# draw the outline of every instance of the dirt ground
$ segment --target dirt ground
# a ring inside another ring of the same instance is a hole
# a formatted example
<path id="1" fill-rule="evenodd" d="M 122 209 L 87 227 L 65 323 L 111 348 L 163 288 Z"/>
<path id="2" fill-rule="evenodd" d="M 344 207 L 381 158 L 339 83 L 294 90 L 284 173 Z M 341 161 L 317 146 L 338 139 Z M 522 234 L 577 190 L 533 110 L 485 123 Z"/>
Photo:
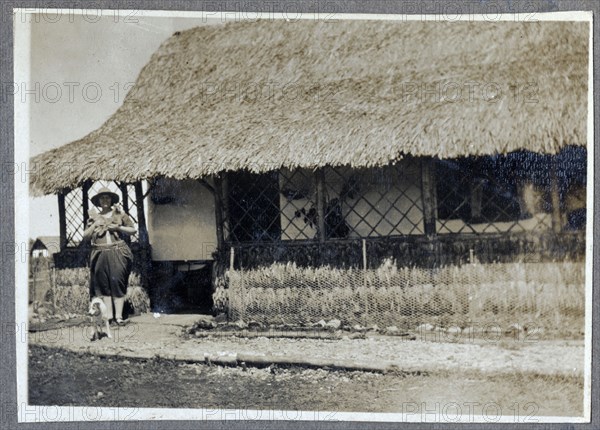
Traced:
<path id="1" fill-rule="evenodd" d="M 267 355 L 273 357 L 324 360 L 343 360 L 366 365 L 374 363 L 396 367 L 404 371 L 459 371 L 470 370 L 502 374 L 523 372 L 583 377 L 584 355 L 583 341 L 573 340 L 547 340 L 538 338 L 503 336 L 468 338 L 464 336 L 456 339 L 432 332 L 424 333 L 413 340 L 398 336 L 368 335 L 360 340 L 343 334 L 337 340 L 298 338 L 234 336 L 230 333 L 216 333 L 201 337 L 189 336 L 184 332 L 198 319 L 199 315 L 165 315 L 154 319 L 150 313 L 134 318 L 128 326 L 113 329 L 113 338 L 90 343 L 91 329 L 85 325 L 50 329 L 45 331 L 29 333 L 28 342 L 34 345 L 61 347 L 72 352 L 84 352 L 125 357 L 180 359 L 202 361 L 206 355 L 232 357 L 240 354 Z"/>
<path id="2" fill-rule="evenodd" d="M 188 328 L 199 319 L 197 315 L 144 315 L 133 318 L 129 326 L 113 328 L 113 338 L 90 342 L 90 326 L 73 322 L 73 326 L 47 326 L 46 330 L 29 332 L 27 340 L 29 347 L 28 385 L 30 405 L 194 408 L 308 411 L 404 413 L 415 421 L 448 421 L 452 413 L 468 420 L 470 416 L 488 416 L 493 423 L 498 415 L 512 417 L 512 422 L 535 422 L 533 416 L 581 416 L 583 412 L 583 342 L 578 340 L 564 341 L 507 337 L 450 340 L 432 333 L 409 340 L 405 337 L 376 335 L 354 338 L 341 332 L 336 339 L 289 338 L 235 335 L 215 332 L 198 334 Z M 387 373 L 338 370 L 334 367 L 314 368 L 309 365 L 283 366 L 286 358 L 302 361 L 337 360 L 344 362 L 383 365 Z M 245 354 L 273 358 L 277 364 L 264 367 L 247 366 L 235 358 Z M 230 357 L 237 366 L 206 365 L 205 357 Z"/>
<path id="3" fill-rule="evenodd" d="M 144 407 L 281 410 L 298 411 L 334 411 L 330 415 L 333 420 L 336 411 L 408 413 L 416 419 L 431 421 L 443 421 L 449 419 L 450 414 L 459 414 L 465 417 L 480 415 L 487 416 L 492 421 L 499 415 L 512 417 L 515 422 L 535 422 L 535 416 L 578 416 L 582 414 L 583 396 L 582 378 L 565 376 L 547 376 L 529 373 L 494 375 L 473 371 L 403 374 L 386 374 L 295 368 L 250 368 L 211 366 L 203 364 L 190 364 L 158 359 L 141 360 L 137 359 L 103 358 L 84 353 L 76 353 L 54 348 L 31 346 L 29 353 L 29 403 L 35 405 L 56 404 L 66 406 Z"/>

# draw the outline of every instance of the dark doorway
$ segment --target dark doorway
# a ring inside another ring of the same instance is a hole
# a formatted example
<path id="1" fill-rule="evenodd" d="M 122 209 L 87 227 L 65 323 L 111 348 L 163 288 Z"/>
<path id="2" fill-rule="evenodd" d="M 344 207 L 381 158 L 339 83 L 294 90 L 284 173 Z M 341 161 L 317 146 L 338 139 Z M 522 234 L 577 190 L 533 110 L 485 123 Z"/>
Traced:
<path id="1" fill-rule="evenodd" d="M 211 313 L 213 305 L 212 294 L 212 262 L 200 265 L 196 264 L 182 265 L 179 266 L 178 271 L 183 274 L 182 279 L 182 292 L 187 306 L 183 306 L 184 310 L 186 309 L 200 313 Z"/>
<path id="2" fill-rule="evenodd" d="M 212 296 L 212 261 L 192 262 L 169 261 L 165 262 L 153 262 L 153 268 L 152 285 L 149 291 L 151 302 L 152 312 L 175 313 L 193 313 L 208 314 L 212 312 L 213 303 Z"/>

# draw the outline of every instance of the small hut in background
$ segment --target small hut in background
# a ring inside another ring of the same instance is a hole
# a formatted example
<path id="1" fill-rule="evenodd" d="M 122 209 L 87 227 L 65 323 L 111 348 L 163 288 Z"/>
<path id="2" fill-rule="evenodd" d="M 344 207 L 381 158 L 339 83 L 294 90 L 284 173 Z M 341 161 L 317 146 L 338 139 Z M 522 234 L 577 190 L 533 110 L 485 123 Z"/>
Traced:
<path id="1" fill-rule="evenodd" d="M 31 257 L 35 258 L 44 257 L 52 257 L 52 255 L 61 251 L 60 244 L 60 236 L 40 236 L 30 243 L 30 253 Z"/>
<path id="2" fill-rule="evenodd" d="M 211 293 L 229 267 L 250 269 L 278 262 L 293 262 L 300 266 L 361 267 L 366 259 L 373 268 L 389 257 L 401 265 L 433 267 L 470 262 L 582 260 L 585 249 L 585 208 L 589 22 L 458 22 L 454 23 L 367 21 L 312 22 L 264 21 L 200 27 L 174 34 L 154 53 L 120 108 L 100 128 L 81 139 L 35 157 L 36 173 L 30 185 L 34 194 L 57 194 L 59 203 L 61 251 L 56 265 L 85 265 L 85 251 L 80 245 L 94 189 L 108 185 L 121 195 L 125 211 L 131 214 L 139 228 L 131 243 L 155 306 L 164 309 L 175 303 L 211 308 Z"/>

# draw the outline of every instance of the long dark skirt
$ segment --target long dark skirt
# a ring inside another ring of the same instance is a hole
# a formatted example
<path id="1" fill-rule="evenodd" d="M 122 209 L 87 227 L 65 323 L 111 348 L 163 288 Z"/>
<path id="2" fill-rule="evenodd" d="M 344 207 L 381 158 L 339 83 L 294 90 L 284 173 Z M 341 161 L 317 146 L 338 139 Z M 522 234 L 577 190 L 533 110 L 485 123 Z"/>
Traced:
<path id="1" fill-rule="evenodd" d="M 123 240 L 109 245 L 99 245 L 93 246 L 90 257 L 90 297 L 107 296 L 112 296 L 118 298 L 125 296 L 128 284 L 128 279 L 132 269 L 133 257 L 131 250 Z"/>

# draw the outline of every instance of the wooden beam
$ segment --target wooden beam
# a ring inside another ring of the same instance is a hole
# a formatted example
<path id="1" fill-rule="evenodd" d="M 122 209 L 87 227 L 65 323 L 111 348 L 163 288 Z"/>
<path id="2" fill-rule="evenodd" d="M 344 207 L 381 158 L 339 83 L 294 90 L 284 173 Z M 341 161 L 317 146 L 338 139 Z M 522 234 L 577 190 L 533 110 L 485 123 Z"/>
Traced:
<path id="1" fill-rule="evenodd" d="M 129 199 L 127 187 L 127 183 L 123 182 L 117 182 L 122 197 L 121 202 L 122 207 L 124 212 L 129 215 L 130 214 Z M 124 239 L 129 245 L 131 242 L 131 235 L 124 235 Z M 136 199 L 136 208 L 137 206 L 137 197 Z M 139 225 L 139 219 L 138 220 L 138 227 Z M 139 218 L 139 212 L 137 217 Z M 137 237 L 140 237 L 139 233 Z"/>
<path id="2" fill-rule="evenodd" d="M 202 178 L 199 178 L 196 180 L 210 192 L 214 195 L 215 191 L 214 187 L 209 184 L 206 180 Z"/>
<path id="3" fill-rule="evenodd" d="M 222 180 L 219 175 L 214 175 L 214 189 L 215 211 L 215 216 L 217 239 L 217 246 L 218 250 L 222 250 L 225 241 L 224 234 L 224 227 L 223 204 L 223 193 Z"/>
<path id="4" fill-rule="evenodd" d="M 152 191 L 155 185 L 155 178 L 151 178 L 153 179 L 147 180 L 147 187 L 146 194 L 145 192 L 142 196 L 142 199 L 144 199 L 151 194 Z M 137 200 L 137 195 L 136 198 Z"/>
<path id="5" fill-rule="evenodd" d="M 140 246 L 141 260 L 141 273 L 140 273 L 142 285 L 146 289 L 150 287 L 151 264 L 151 259 L 147 226 L 144 205 L 144 201 L 145 195 L 144 195 L 141 181 L 134 182 L 135 197 L 136 195 L 135 202 L 137 212 L 138 230 L 138 242 Z"/>
<path id="6" fill-rule="evenodd" d="M 82 186 L 82 201 L 83 219 L 83 223 L 84 229 L 86 228 L 88 219 L 89 217 L 89 197 L 88 195 L 90 187 L 91 189 L 92 182 L 88 180 L 86 180 Z"/>
<path id="7" fill-rule="evenodd" d="M 65 191 L 58 194 L 58 206 L 59 218 L 60 250 L 62 251 L 66 248 L 67 244 L 66 231 L 66 224 L 65 201 L 65 194 L 69 191 Z"/>
<path id="8" fill-rule="evenodd" d="M 556 168 L 556 156 L 552 156 L 550 164 L 551 164 L 550 169 L 551 189 L 550 194 L 551 194 L 552 212 L 552 228 L 555 233 L 559 233 L 562 229 L 562 219 L 560 203 L 559 184 Z"/>
<path id="9" fill-rule="evenodd" d="M 228 241 L 231 237 L 231 214 L 229 202 L 229 197 L 230 185 L 231 179 L 229 173 L 223 171 L 221 178 L 221 188 L 220 192 L 222 199 L 222 210 L 223 230 L 224 242 Z"/>
<path id="10" fill-rule="evenodd" d="M 121 202 L 123 209 L 125 213 L 129 214 L 129 199 L 127 187 L 127 183 L 123 182 L 118 182 L 118 186 L 121 192 L 122 198 L 122 202 Z M 137 196 L 136 199 L 137 200 Z"/>
<path id="11" fill-rule="evenodd" d="M 139 242 L 143 247 L 147 247 L 149 240 L 146 219 L 144 207 L 144 200 L 145 196 L 143 192 L 141 181 L 137 181 L 134 185 L 135 192 L 136 198 L 136 205 L 138 221 L 138 232 Z"/>
<path id="12" fill-rule="evenodd" d="M 319 242 L 324 243 L 326 239 L 325 228 L 325 197 L 324 174 L 323 169 L 319 167 L 315 172 L 316 193 L 317 207 L 317 228 L 318 238 Z"/>
<path id="13" fill-rule="evenodd" d="M 431 236 L 436 234 L 437 202 L 437 198 L 435 176 L 435 164 L 433 158 L 429 157 L 424 157 L 421 162 L 421 181 L 424 224 L 424 231 L 426 235 Z"/>

